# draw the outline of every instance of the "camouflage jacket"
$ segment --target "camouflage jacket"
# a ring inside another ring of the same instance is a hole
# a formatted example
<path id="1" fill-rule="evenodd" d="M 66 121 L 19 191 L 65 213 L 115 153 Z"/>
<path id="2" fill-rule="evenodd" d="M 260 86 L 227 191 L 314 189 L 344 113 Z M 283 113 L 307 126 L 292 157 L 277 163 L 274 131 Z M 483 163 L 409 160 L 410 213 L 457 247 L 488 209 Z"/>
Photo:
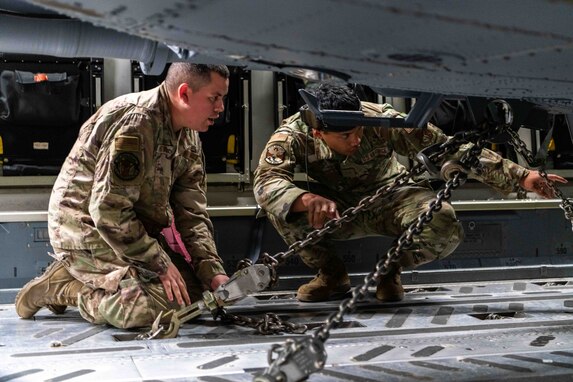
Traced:
<path id="1" fill-rule="evenodd" d="M 373 193 L 379 188 L 390 183 L 404 168 L 397 160 L 395 153 L 413 158 L 422 148 L 446 141 L 448 137 L 438 128 L 430 124 L 424 129 L 414 129 L 371 127 L 365 127 L 361 143 L 357 151 L 350 157 L 340 155 L 332 151 L 322 140 L 313 138 L 308 126 L 303 123 L 298 112 L 284 121 L 267 143 L 255 172 L 254 187 L 255 197 L 258 203 L 265 211 L 285 220 L 293 202 L 299 196 L 307 191 L 296 186 L 293 180 L 295 169 L 305 172 L 311 178 L 339 194 L 346 192 L 365 196 Z M 506 194 L 514 190 L 522 177 L 528 173 L 527 169 L 503 158 L 490 150 L 483 150 L 480 160 L 482 168 L 481 174 L 471 176 Z M 404 117 L 388 104 L 376 104 L 363 102 L 362 107 L 367 116 Z M 459 159 L 472 145 L 465 144 L 459 151 L 447 159 Z"/>
<path id="2" fill-rule="evenodd" d="M 154 89 L 122 96 L 105 104 L 81 127 L 78 138 L 66 160 L 54 185 L 49 205 L 48 224 L 52 247 L 64 249 L 109 249 L 106 268 L 114 269 L 136 267 L 142 272 L 164 273 L 170 261 L 168 256 L 155 238 L 163 228 L 169 226 L 173 216 L 184 243 L 192 257 L 195 270 L 200 280 L 207 284 L 214 275 L 225 273 L 213 240 L 213 227 L 206 210 L 206 187 L 202 148 L 198 133 L 185 127 L 175 134 L 172 129 L 168 95 L 163 84 Z"/>

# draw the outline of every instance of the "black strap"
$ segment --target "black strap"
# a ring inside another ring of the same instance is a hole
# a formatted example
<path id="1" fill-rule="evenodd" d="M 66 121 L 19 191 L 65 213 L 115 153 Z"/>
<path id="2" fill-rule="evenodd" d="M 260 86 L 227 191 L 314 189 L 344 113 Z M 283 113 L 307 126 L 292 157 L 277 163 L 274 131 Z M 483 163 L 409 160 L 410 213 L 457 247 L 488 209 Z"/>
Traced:
<path id="1" fill-rule="evenodd" d="M 255 218 L 251 230 L 251 236 L 250 236 L 248 249 L 246 257 L 254 263 L 257 262 L 261 252 L 264 231 L 266 220 L 264 216 L 258 218 L 258 213 L 260 209 L 260 206 L 257 206 L 255 213 Z"/>

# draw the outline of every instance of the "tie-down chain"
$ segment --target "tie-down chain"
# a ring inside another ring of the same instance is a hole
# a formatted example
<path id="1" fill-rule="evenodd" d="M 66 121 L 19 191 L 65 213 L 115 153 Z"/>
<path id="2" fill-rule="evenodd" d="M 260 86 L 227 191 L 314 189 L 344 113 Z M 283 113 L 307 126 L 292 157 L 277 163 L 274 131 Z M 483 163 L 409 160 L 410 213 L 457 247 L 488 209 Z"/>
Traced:
<path id="1" fill-rule="evenodd" d="M 459 162 L 446 162 L 441 167 L 441 176 L 446 182 L 435 198 L 430 204 L 428 210 L 422 213 L 418 217 L 397 240 L 395 244 L 375 266 L 375 270 L 365 277 L 364 284 L 356 287 L 352 291 L 352 297 L 343 301 L 339 306 L 338 311 L 330 316 L 322 327 L 317 329 L 312 336 L 300 339 L 289 340 L 283 345 L 275 345 L 269 352 L 269 366 L 263 373 L 255 378 L 254 382 L 291 382 L 304 380 L 313 373 L 322 370 L 326 361 L 326 353 L 324 344 L 329 337 L 331 329 L 342 322 L 345 314 L 354 310 L 357 302 L 361 300 L 368 292 L 368 288 L 374 284 L 376 280 L 388 274 L 393 264 L 398 262 L 403 250 L 408 248 L 413 242 L 413 238 L 421 233 L 425 225 L 431 221 L 434 213 L 440 210 L 444 202 L 450 199 L 452 191 L 464 183 L 470 170 L 476 173 L 480 172 L 479 156 L 488 139 L 496 136 L 501 130 L 480 133 L 476 143 Z M 437 145 L 424 150 L 418 155 L 418 159 L 430 173 L 437 173 L 436 159 L 444 156 L 451 149 L 470 136 L 466 133 L 461 133 L 442 145 Z M 551 182 L 545 177 L 546 181 Z"/>
<path id="2" fill-rule="evenodd" d="M 257 321 L 243 316 L 233 315 L 225 311 L 225 307 L 231 305 L 247 296 L 266 289 L 278 282 L 277 268 L 302 249 L 318 242 L 326 235 L 335 232 L 344 224 L 353 220 L 358 214 L 367 209 L 377 201 L 390 194 L 410 182 L 412 178 L 421 175 L 430 168 L 429 163 L 439 163 L 450 153 L 457 151 L 460 145 L 481 135 L 477 132 L 461 132 L 456 134 L 444 143 L 430 147 L 420 156 L 422 163 L 415 164 L 409 171 L 405 171 L 400 174 L 388 185 L 381 187 L 372 195 L 363 198 L 355 207 L 351 207 L 344 211 L 339 218 L 330 220 L 320 229 L 313 230 L 303 239 L 292 243 L 285 252 L 280 252 L 272 256 L 265 253 L 261 257 L 263 264 L 253 264 L 246 260 L 238 266 L 243 267 L 234 273 L 228 281 L 213 292 L 207 291 L 203 293 L 202 299 L 182 309 L 163 312 L 157 317 L 149 331 L 138 335 L 138 339 L 150 339 L 175 338 L 181 325 L 207 311 L 211 313 L 213 317 L 229 321 L 239 325 L 244 324 L 251 327 L 256 327 L 261 334 L 267 334 L 283 332 L 303 333 L 307 330 L 305 326 L 281 322 L 277 315 L 269 314 Z M 442 169 L 452 167 L 444 165 Z M 454 167 L 460 167 L 457 163 Z"/>
<path id="3" fill-rule="evenodd" d="M 422 151 L 417 158 L 419 162 L 400 174 L 388 185 L 381 187 L 373 194 L 362 199 L 355 207 L 351 207 L 344 211 L 339 218 L 328 221 L 323 228 L 314 230 L 305 238 L 290 245 L 288 249 L 273 256 L 263 254 L 263 264 L 242 263 L 242 267 L 228 281 L 213 292 L 205 292 L 202 300 L 178 311 L 173 310 L 157 318 L 150 332 L 141 335 L 140 339 L 161 338 L 172 338 L 176 336 L 180 325 L 208 310 L 216 318 L 223 318 L 235 323 L 257 328 L 260 333 L 265 334 L 282 332 L 303 333 L 307 330 L 304 325 L 284 323 L 276 315 L 268 314 L 258 321 L 228 313 L 223 309 L 252 294 L 268 288 L 277 282 L 277 268 L 302 249 L 318 242 L 326 235 L 334 232 L 344 224 L 351 221 L 361 212 L 367 209 L 377 201 L 391 194 L 414 178 L 427 171 L 435 174 L 437 168 L 434 164 L 441 163 L 447 155 L 457 151 L 461 145 L 471 141 L 477 141 L 459 162 L 447 162 L 442 164 L 440 174 L 446 182 L 426 211 L 397 239 L 396 243 L 376 265 L 375 270 L 365 277 L 364 284 L 353 288 L 352 297 L 340 303 L 338 312 L 334 314 L 311 336 L 301 339 L 287 341 L 283 346 L 275 345 L 269 353 L 269 366 L 262 375 L 255 378 L 257 382 L 278 381 L 282 382 L 299 381 L 305 379 L 311 374 L 322 369 L 326 360 L 324 345 L 330 334 L 331 329 L 342 322 L 345 314 L 355 309 L 356 305 L 368 292 L 368 288 L 374 284 L 376 280 L 388 274 L 392 264 L 398 261 L 401 253 L 411 245 L 414 239 L 433 218 L 433 214 L 441 209 L 443 202 L 450 200 L 452 191 L 465 182 L 468 171 L 480 172 L 479 156 L 483 147 L 492 138 L 507 130 L 501 125 L 488 130 L 461 132 L 455 134 L 443 143 L 432 146 Z M 569 220 L 573 215 L 573 209 L 567 199 L 562 197 L 568 210 L 563 207 Z M 563 195 L 545 175 L 545 179 L 554 189 L 557 195 Z M 168 326 L 162 325 L 161 320 L 171 318 Z"/>
<path id="4" fill-rule="evenodd" d="M 151 329 L 147 332 L 141 334 L 136 338 L 141 340 L 152 339 L 172 338 L 176 337 L 180 326 L 184 323 L 200 315 L 205 311 L 209 311 L 214 317 L 229 320 L 240 325 L 246 318 L 232 315 L 225 311 L 224 307 L 229 306 L 238 301 L 239 298 L 233 299 L 229 298 L 228 290 L 239 291 L 244 291 L 241 295 L 241 299 L 249 295 L 266 289 L 277 283 L 278 279 L 276 269 L 289 258 L 305 247 L 315 244 L 327 234 L 334 232 L 341 227 L 344 223 L 352 221 L 360 212 L 366 209 L 379 199 L 397 189 L 408 182 L 412 177 L 422 174 L 426 169 L 421 165 L 417 165 L 408 172 L 403 172 L 389 185 L 378 189 L 375 194 L 363 198 L 356 207 L 351 207 L 344 211 L 339 218 L 328 221 L 323 228 L 314 230 L 304 239 L 295 242 L 284 252 L 280 252 L 273 256 L 263 253 L 262 258 L 263 264 L 253 264 L 249 260 L 243 261 L 239 264 L 240 269 L 224 284 L 223 284 L 213 292 L 207 291 L 203 293 L 203 298 L 187 307 L 177 310 L 171 310 L 166 313 L 160 313 L 154 322 Z M 294 325 L 281 323 L 276 323 L 275 327 L 282 328 L 289 328 Z M 302 326 L 294 328 L 293 332 L 305 333 L 306 328 Z M 268 277 L 260 278 L 260 273 L 263 268 Z M 261 321 L 267 320 L 266 316 Z M 271 334 L 267 332 L 263 334 Z"/>
<path id="5" fill-rule="evenodd" d="M 290 323 L 284 323 L 275 315 L 269 314 L 255 322 L 245 317 L 230 314 L 223 309 L 250 295 L 262 291 L 276 284 L 278 280 L 277 273 L 277 268 L 304 248 L 317 243 L 326 235 L 335 232 L 344 224 L 353 220 L 358 214 L 367 209 L 380 199 L 389 195 L 401 187 L 409 183 L 411 179 L 418 176 L 431 169 L 428 164 L 441 162 L 448 154 L 457 151 L 461 145 L 472 139 L 477 139 L 482 133 L 471 131 L 469 132 L 459 132 L 445 142 L 428 148 L 424 154 L 420 156 L 422 163 L 417 163 L 408 171 L 402 172 L 389 184 L 378 189 L 375 193 L 360 200 L 358 204 L 345 210 L 339 218 L 330 220 L 320 229 L 313 230 L 304 239 L 297 241 L 290 245 L 286 251 L 277 253 L 273 257 L 265 253 L 261 257 L 263 264 L 253 264 L 247 260 L 240 265 L 241 269 L 234 273 L 227 282 L 223 284 L 213 292 L 207 291 L 203 293 L 202 299 L 184 308 L 160 313 L 149 331 L 141 334 L 136 338 L 141 340 L 150 339 L 175 338 L 181 325 L 207 311 L 211 313 L 213 317 L 258 328 L 260 334 L 267 334 L 285 332 L 304 333 L 307 328 L 303 325 L 297 325 Z M 273 325 L 266 325 L 270 321 Z M 441 168 L 449 168 L 445 165 Z"/>

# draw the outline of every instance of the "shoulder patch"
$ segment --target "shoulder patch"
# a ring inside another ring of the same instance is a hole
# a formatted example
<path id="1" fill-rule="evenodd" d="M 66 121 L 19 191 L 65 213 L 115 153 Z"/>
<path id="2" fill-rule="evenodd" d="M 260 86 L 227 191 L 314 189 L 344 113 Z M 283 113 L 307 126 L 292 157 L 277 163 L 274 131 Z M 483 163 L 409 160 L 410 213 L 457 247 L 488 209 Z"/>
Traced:
<path id="1" fill-rule="evenodd" d="M 138 136 L 124 135 L 120 135 L 115 138 L 115 147 L 117 151 L 141 151 L 140 144 L 140 140 Z"/>
<path id="2" fill-rule="evenodd" d="M 283 163 L 285 158 L 286 152 L 285 148 L 280 144 L 275 143 L 268 145 L 265 157 L 266 162 L 272 165 L 279 165 Z"/>
<path id="3" fill-rule="evenodd" d="M 113 171 L 116 177 L 121 180 L 126 181 L 131 181 L 137 178 L 141 171 L 141 164 L 138 157 L 132 153 L 127 151 L 124 151 L 117 154 L 113 160 Z"/>

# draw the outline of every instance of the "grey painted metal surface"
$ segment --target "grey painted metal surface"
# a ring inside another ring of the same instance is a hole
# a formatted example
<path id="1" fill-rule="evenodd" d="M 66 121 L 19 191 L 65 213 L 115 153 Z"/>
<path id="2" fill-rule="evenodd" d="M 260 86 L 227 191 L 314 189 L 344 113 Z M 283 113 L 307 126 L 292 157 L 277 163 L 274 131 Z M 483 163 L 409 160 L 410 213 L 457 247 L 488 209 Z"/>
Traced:
<path id="1" fill-rule="evenodd" d="M 564 219 L 562 211 L 553 207 L 527 210 L 477 211 L 459 211 L 458 215 L 465 230 L 464 241 L 453 254 L 446 258 L 404 273 L 403 280 L 408 285 L 449 282 L 489 281 L 519 279 L 552 279 L 573 276 L 573 236 L 570 222 Z M 23 286 L 27 281 L 41 273 L 51 259 L 47 254 L 50 250 L 46 221 L 25 221 L 3 222 L 0 213 L 0 288 L 17 288 Z M 224 259 L 227 272 L 232 273 L 241 259 L 254 256 L 253 251 L 274 254 L 286 250 L 286 246 L 268 221 L 259 228 L 263 231 L 259 241 L 255 242 L 253 233 L 256 228 L 254 210 L 243 216 L 213 216 L 215 238 L 220 256 Z M 343 258 L 354 281 L 360 280 L 388 250 L 392 245 L 393 237 L 371 237 L 353 241 L 339 242 L 337 253 Z M 314 273 L 301 262 L 299 258 L 293 256 L 280 270 L 280 289 L 292 289 L 309 279 Z"/>
<path id="2" fill-rule="evenodd" d="M 495 380 L 560 381 L 573 380 L 573 279 L 562 279 L 555 283 L 522 280 L 491 284 L 473 283 L 440 285 L 436 290 L 408 288 L 404 302 L 392 304 L 377 303 L 372 296 L 360 304 L 357 310 L 346 318 L 344 327 L 334 330 L 326 345 L 328 356 L 326 369 L 310 377 L 309 381 L 491 381 Z M 253 330 L 220 323 L 205 315 L 193 323 L 184 326 L 177 339 L 138 341 L 129 340 L 137 333 L 84 323 L 74 307 L 58 317 L 43 309 L 34 320 L 17 319 L 12 303 L 0 304 L 0 381 L 249 381 L 267 365 L 267 352 L 273 343 L 283 343 L 290 335 L 265 336 L 254 334 Z M 254 316 L 267 312 L 277 313 L 283 318 L 317 327 L 338 307 L 336 302 L 313 304 L 297 303 L 290 291 L 251 297 L 230 309 L 233 313 Z M 17 290 L 3 290 L 0 301 L 9 302 Z"/>
<path id="3" fill-rule="evenodd" d="M 58 1 L 32 0 L 30 2 L 90 23 L 192 51 L 198 61 L 220 60 L 237 65 L 248 65 L 253 69 L 268 69 L 289 72 L 299 69 L 322 69 L 350 81 L 395 91 L 403 91 L 527 99 L 546 107 L 571 110 L 573 97 L 571 91 L 573 54 L 571 22 L 573 9 L 570 2 L 545 0 L 479 1 L 421 1 L 361 0 L 349 1 L 329 0 L 274 2 L 255 0 L 222 0 L 206 2 L 157 1 L 126 1 L 62 0 Z"/>

